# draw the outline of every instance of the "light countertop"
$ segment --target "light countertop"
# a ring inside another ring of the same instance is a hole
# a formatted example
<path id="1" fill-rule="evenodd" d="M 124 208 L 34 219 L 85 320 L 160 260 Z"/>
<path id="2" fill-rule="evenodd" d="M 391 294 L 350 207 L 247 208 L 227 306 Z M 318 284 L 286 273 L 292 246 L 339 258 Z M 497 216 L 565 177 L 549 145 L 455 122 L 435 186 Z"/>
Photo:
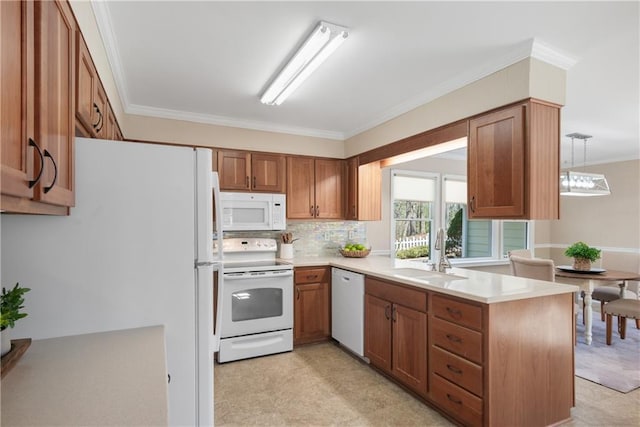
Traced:
<path id="1" fill-rule="evenodd" d="M 331 266 L 384 279 L 485 303 L 493 303 L 576 292 L 580 289 L 576 286 L 472 270 L 461 268 L 448 269 L 447 274 L 430 271 L 425 263 L 417 261 L 395 259 L 385 256 L 370 256 L 365 258 L 321 257 L 296 258 L 282 261 L 290 262 L 295 267 Z"/>
<path id="2" fill-rule="evenodd" d="M 1 424 L 8 426 L 67 426 L 76 425 L 159 426 L 168 424 L 167 399 L 167 375 L 163 326 L 149 327 L 38 340 L 34 341 L 10 372 L 1 381 Z"/>

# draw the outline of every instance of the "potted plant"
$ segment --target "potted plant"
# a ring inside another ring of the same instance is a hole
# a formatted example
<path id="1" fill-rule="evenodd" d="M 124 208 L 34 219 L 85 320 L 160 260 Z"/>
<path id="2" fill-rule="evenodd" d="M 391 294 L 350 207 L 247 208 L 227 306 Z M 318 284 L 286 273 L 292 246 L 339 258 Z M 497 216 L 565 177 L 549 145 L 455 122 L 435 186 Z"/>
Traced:
<path id="1" fill-rule="evenodd" d="M 8 329 L 14 327 L 16 321 L 27 316 L 27 313 L 22 312 L 24 300 L 24 294 L 31 289 L 20 287 L 19 283 L 17 283 L 12 289 L 8 291 L 3 286 L 0 296 L 0 324 L 1 344 L 1 355 L 5 354 L 11 350 L 11 343 L 9 331 Z"/>
<path id="2" fill-rule="evenodd" d="M 573 244 L 566 249 L 565 254 L 566 256 L 574 258 L 573 268 L 576 270 L 585 271 L 591 270 L 591 263 L 600 258 L 601 250 L 589 246 L 585 243 L 580 241 Z"/>

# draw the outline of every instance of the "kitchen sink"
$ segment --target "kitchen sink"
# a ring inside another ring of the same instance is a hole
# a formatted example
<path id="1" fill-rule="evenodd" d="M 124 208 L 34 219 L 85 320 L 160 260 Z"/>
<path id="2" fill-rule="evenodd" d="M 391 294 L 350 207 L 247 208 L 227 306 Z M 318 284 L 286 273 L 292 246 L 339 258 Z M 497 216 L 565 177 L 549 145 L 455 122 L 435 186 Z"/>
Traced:
<path id="1" fill-rule="evenodd" d="M 463 280 L 467 277 L 457 276 L 452 274 L 448 274 L 418 269 L 404 268 L 396 268 L 392 270 L 394 276 L 402 279 L 406 279 L 418 281 L 435 285 L 446 285 L 446 284 L 456 280 Z"/>

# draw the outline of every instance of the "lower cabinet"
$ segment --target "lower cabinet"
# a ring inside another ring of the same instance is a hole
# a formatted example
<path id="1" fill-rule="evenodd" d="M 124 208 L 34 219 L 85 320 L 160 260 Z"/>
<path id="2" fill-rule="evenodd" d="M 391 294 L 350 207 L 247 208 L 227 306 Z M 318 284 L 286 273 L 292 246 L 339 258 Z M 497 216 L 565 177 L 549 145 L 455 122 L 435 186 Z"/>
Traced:
<path id="1" fill-rule="evenodd" d="M 330 306 L 331 302 L 330 291 L 330 268 L 322 267 L 320 268 L 296 268 L 294 274 L 294 345 L 327 340 L 331 337 L 330 321 L 331 317 Z"/>
<path id="2" fill-rule="evenodd" d="M 427 297 L 425 292 L 408 288 L 371 278 L 367 278 L 365 284 L 365 356 L 369 358 L 371 364 L 388 373 L 400 382 L 423 396 L 427 396 Z"/>
<path id="3" fill-rule="evenodd" d="M 563 294 L 486 304 L 367 276 L 365 282 L 365 355 L 372 365 L 399 383 L 416 392 L 424 402 L 438 409 L 461 425 L 479 426 L 554 425 L 571 419 L 570 409 L 575 405 L 574 384 L 573 295 Z"/>

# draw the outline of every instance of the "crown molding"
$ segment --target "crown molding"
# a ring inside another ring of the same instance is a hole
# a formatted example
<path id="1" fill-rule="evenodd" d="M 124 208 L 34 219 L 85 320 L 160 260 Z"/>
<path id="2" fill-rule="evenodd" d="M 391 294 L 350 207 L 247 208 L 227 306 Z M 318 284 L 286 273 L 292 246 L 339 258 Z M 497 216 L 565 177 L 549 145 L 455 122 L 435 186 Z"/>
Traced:
<path id="1" fill-rule="evenodd" d="M 329 131 L 280 125 L 264 122 L 237 119 L 228 117 L 166 109 L 133 104 L 130 104 L 125 107 L 125 112 L 128 114 L 185 121 L 254 130 L 281 133 L 343 141 L 345 136 L 342 133 Z"/>

